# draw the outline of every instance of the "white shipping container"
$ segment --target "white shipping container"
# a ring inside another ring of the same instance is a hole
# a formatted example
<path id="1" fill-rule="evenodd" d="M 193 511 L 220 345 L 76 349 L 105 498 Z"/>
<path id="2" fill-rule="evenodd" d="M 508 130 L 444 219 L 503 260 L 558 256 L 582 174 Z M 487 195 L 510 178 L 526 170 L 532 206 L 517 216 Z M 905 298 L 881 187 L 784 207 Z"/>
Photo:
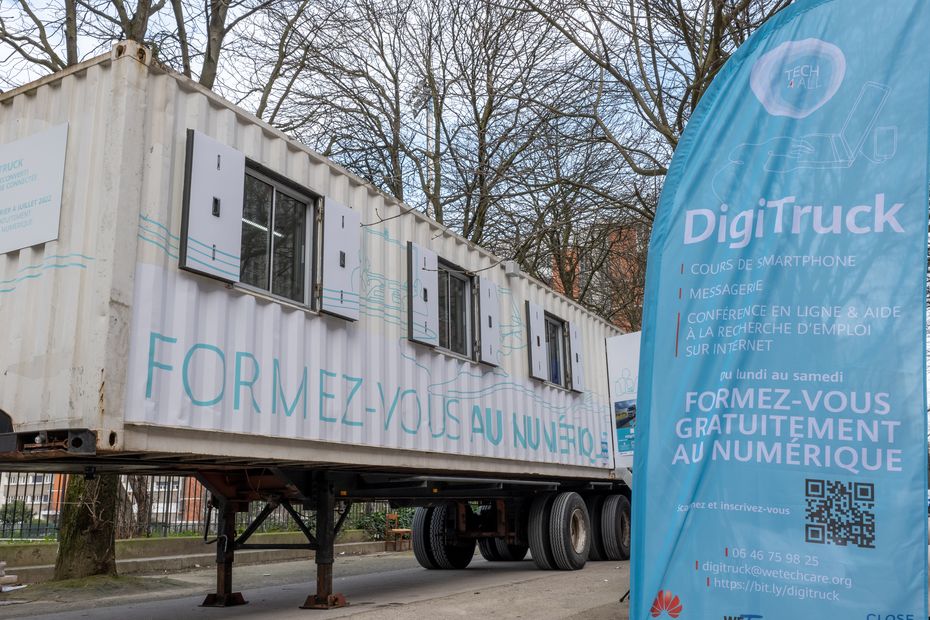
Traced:
<path id="1" fill-rule="evenodd" d="M 43 132 L 66 125 L 65 163 L 39 166 L 0 146 L 0 237 L 15 248 L 0 255 L 0 408 L 10 416 L 16 431 L 86 428 L 96 432 L 98 457 L 260 464 L 285 461 L 382 469 L 603 479 L 614 477 L 614 428 L 608 392 L 605 339 L 618 333 L 612 326 L 526 275 L 505 273 L 504 263 L 190 80 L 152 64 L 141 48 L 121 43 L 112 53 L 0 96 L 0 143 L 44 147 Z M 61 187 L 58 239 L 31 245 L 27 235 L 55 209 L 56 175 Z M 4 183 L 32 187 L 33 198 L 12 198 Z"/>

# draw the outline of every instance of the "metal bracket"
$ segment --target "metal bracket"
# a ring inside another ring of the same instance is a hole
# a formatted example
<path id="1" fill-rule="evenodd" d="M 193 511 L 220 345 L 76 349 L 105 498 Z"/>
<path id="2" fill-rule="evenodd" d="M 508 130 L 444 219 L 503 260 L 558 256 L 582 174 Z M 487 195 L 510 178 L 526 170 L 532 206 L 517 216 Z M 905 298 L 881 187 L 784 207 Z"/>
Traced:
<path id="1" fill-rule="evenodd" d="M 346 501 L 344 509 L 336 523 L 334 529 L 334 537 L 338 536 L 349 514 L 350 509 L 352 505 L 352 501 Z"/>
<path id="2" fill-rule="evenodd" d="M 201 605 L 203 607 L 230 607 L 244 605 L 248 603 L 240 592 L 234 592 L 227 594 L 208 593 Z"/>
<path id="3" fill-rule="evenodd" d="M 35 431 L 28 432 L 24 431 L 0 434 L 0 454 L 22 454 L 44 452 L 63 452 L 76 455 L 96 455 L 97 432 L 83 428 L 76 429 L 62 429 Z"/>
<path id="4" fill-rule="evenodd" d="M 344 595 L 338 593 L 327 596 L 326 598 L 315 595 L 308 596 L 304 604 L 300 606 L 300 609 L 329 610 L 345 607 L 349 605 Z"/>

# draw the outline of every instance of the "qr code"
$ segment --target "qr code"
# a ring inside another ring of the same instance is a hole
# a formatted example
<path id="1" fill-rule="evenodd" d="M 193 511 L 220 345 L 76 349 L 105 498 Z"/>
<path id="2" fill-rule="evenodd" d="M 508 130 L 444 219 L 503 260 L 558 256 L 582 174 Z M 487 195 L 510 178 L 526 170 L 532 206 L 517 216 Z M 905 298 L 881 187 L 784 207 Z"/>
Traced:
<path id="1" fill-rule="evenodd" d="M 806 517 L 805 538 L 807 543 L 830 544 L 841 546 L 853 545 L 862 548 L 875 548 L 875 492 L 873 483 L 846 482 L 831 480 L 807 479 L 805 491 L 806 499 Z"/>

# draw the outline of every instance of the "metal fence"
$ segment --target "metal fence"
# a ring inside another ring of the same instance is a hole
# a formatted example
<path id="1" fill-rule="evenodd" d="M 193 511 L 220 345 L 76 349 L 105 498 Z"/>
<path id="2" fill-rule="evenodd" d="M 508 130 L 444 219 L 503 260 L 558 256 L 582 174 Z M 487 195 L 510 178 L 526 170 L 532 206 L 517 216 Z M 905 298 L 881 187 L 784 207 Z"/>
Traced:
<path id="1" fill-rule="evenodd" d="M 216 534 L 216 514 L 210 515 L 209 493 L 195 478 L 183 476 L 125 475 L 120 477 L 116 530 L 117 538 L 154 537 L 202 535 L 208 523 L 211 536 Z M 0 472 L 0 540 L 23 539 L 58 539 L 58 520 L 65 497 L 68 476 L 63 474 Z M 388 510 L 387 502 L 353 503 L 346 521 L 346 528 L 362 526 L 370 514 Z M 258 532 L 298 531 L 297 526 L 284 508 L 278 507 L 263 523 Z M 238 530 L 243 530 L 265 506 L 263 502 L 252 502 L 248 512 L 237 514 Z M 312 512 L 294 505 L 295 511 L 313 528 Z"/>
<path id="2" fill-rule="evenodd" d="M 57 523 L 61 505 L 63 488 L 60 475 L 41 473 L 14 473 L 0 472 L 0 538 L 47 538 L 57 536 Z"/>

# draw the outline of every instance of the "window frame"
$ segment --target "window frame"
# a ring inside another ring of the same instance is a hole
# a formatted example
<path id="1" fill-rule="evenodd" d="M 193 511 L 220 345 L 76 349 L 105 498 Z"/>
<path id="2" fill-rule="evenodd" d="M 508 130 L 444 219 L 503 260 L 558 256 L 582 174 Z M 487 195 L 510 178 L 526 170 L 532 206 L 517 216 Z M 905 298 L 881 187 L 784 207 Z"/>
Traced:
<path id="1" fill-rule="evenodd" d="M 318 311 L 318 282 L 319 226 L 322 196 L 253 160 L 246 157 L 245 174 L 243 180 L 243 195 L 248 176 L 270 185 L 273 189 L 269 227 L 272 237 L 272 245 L 269 249 L 267 270 L 269 288 L 265 288 L 242 281 L 233 284 L 234 288 L 266 297 L 282 303 L 313 311 Z M 306 214 L 304 236 L 304 251 L 303 300 L 298 300 L 273 292 L 274 249 L 273 234 L 279 193 L 293 200 L 306 204 Z"/>
<path id="2" fill-rule="evenodd" d="M 568 333 L 568 322 L 565 320 L 549 312 L 544 312 L 544 329 L 547 346 L 547 358 L 546 363 L 548 376 L 545 383 L 555 387 L 567 390 L 571 390 L 572 386 L 569 359 L 570 361 L 570 345 Z M 550 324 L 557 326 L 559 331 L 559 368 L 562 381 L 556 382 L 552 380 L 552 370 L 551 366 L 552 352 L 549 329 Z"/>
<path id="3" fill-rule="evenodd" d="M 437 263 L 438 281 L 439 286 L 437 291 L 438 321 L 441 327 L 445 310 L 439 303 L 441 299 L 440 291 L 442 287 L 441 281 L 445 273 L 449 279 L 456 279 L 464 284 L 465 298 L 463 305 L 465 332 L 465 339 L 466 353 L 461 353 L 442 344 L 442 336 L 440 332 L 435 350 L 471 361 L 476 361 L 475 327 L 474 323 L 476 314 L 475 310 L 476 296 L 474 291 L 475 285 L 474 277 L 465 270 L 451 262 L 438 257 Z M 451 302 L 451 297 L 447 295 L 447 307 Z"/>
<path id="4" fill-rule="evenodd" d="M 162 492 L 175 491 L 180 490 L 181 486 L 180 484 L 180 480 L 176 479 L 163 480 L 161 479 L 156 479 L 155 484 L 155 492 Z"/>

